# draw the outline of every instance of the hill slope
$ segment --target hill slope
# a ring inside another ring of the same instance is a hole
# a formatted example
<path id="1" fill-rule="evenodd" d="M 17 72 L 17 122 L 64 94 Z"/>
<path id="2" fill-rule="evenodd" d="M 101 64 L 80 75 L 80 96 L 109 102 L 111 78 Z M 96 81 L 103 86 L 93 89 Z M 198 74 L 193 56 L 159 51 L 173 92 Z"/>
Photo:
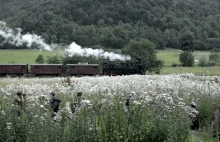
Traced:
<path id="1" fill-rule="evenodd" d="M 19 27 L 23 29 L 23 34 L 28 32 L 40 35 L 45 39 L 47 43 L 64 43 L 68 44 L 74 41 L 83 46 L 87 46 L 97 48 L 105 47 L 106 48 L 121 48 L 132 39 L 147 38 L 155 43 L 158 49 L 162 49 L 166 47 L 177 48 L 182 49 L 187 48 L 202 49 L 219 48 L 220 28 L 220 0 L 184 0 L 186 1 L 178 0 L 62 0 L 64 1 L 56 0 L 0 0 L 0 21 L 6 21 L 10 27 L 15 28 Z M 6 48 L 8 47 L 2 46 L 0 48 Z"/>

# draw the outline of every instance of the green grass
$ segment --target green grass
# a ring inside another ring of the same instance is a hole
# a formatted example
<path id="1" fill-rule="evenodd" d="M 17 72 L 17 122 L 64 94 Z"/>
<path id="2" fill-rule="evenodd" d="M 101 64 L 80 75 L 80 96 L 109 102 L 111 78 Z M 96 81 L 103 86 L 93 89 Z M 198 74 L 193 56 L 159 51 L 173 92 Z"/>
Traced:
<path id="1" fill-rule="evenodd" d="M 164 61 L 164 65 L 167 66 L 171 66 L 172 64 L 173 63 L 180 64 L 179 60 L 179 56 L 181 52 L 182 51 L 176 50 L 158 50 L 157 57 L 159 59 L 163 61 Z"/>
<path id="2" fill-rule="evenodd" d="M 165 50 L 158 50 L 158 51 L 157 55 L 158 59 L 165 61 L 164 62 L 165 67 L 170 67 L 173 63 L 178 64 L 180 64 L 179 59 L 179 55 L 183 52 L 180 50 L 169 49 Z M 208 51 L 195 51 L 194 53 L 193 51 L 194 58 L 195 60 L 199 60 L 202 56 L 209 56 L 210 52 Z M 199 64 L 197 63 L 199 62 L 195 62 L 195 65 Z"/>
<path id="3" fill-rule="evenodd" d="M 197 131 L 190 131 L 191 142 L 218 142 L 218 139 L 217 138 L 213 138 L 212 135 L 213 134 L 209 132 Z"/>
<path id="4" fill-rule="evenodd" d="M 197 51 L 193 52 L 194 58 L 198 62 L 195 62 L 195 66 L 193 67 L 172 67 L 173 62 L 174 63 L 180 65 L 179 59 L 179 55 L 180 55 L 182 51 L 178 50 L 175 50 L 172 49 L 168 50 L 158 50 L 158 54 L 157 55 L 158 59 L 163 60 L 164 62 L 164 67 L 161 72 L 161 74 L 169 74 L 186 73 L 192 73 L 198 75 L 203 75 L 201 74 L 208 75 L 220 75 L 220 71 L 219 73 L 220 67 L 216 66 L 210 67 L 199 67 L 198 64 L 199 59 L 203 56 L 209 56 L 210 54 L 210 52 L 208 51 Z"/>
<path id="5" fill-rule="evenodd" d="M 47 59 L 47 56 L 52 56 L 57 54 L 62 55 L 64 55 L 64 51 L 63 50 L 45 51 L 41 51 L 37 49 L 36 50 L 26 49 L 20 49 L 22 50 L 14 49 L 16 50 L 11 49 L 9 50 L 0 50 L 0 63 L 8 63 L 12 62 L 19 63 L 24 63 L 31 64 L 35 63 L 35 60 L 41 53 L 44 57 L 44 59 Z M 180 50 L 175 50 L 171 49 L 173 50 L 158 50 L 158 54 L 157 55 L 158 59 L 160 59 L 164 61 L 165 65 L 165 67 L 169 67 L 173 64 L 172 63 L 180 64 L 179 60 L 179 56 L 181 52 Z M 199 60 L 200 57 L 204 55 L 208 55 L 207 56 L 211 53 L 210 52 L 202 51 L 197 51 L 193 53 L 195 57 L 195 60 Z"/>
<path id="6" fill-rule="evenodd" d="M 161 72 L 161 74 L 171 74 L 186 73 L 192 73 L 198 75 L 220 75 L 220 68 L 219 66 L 207 67 L 201 67 L 195 66 L 197 67 L 164 67 Z"/>
<path id="7" fill-rule="evenodd" d="M 0 64 L 5 64 L 13 62 L 15 63 L 22 64 L 31 64 L 35 63 L 35 60 L 41 53 L 46 61 L 47 57 L 48 56 L 52 56 L 57 54 L 60 55 L 64 55 L 64 51 L 62 50 L 46 51 L 34 50 L 28 49 L 24 49 L 18 50 L 19 49 L 15 50 L 0 50 Z"/>

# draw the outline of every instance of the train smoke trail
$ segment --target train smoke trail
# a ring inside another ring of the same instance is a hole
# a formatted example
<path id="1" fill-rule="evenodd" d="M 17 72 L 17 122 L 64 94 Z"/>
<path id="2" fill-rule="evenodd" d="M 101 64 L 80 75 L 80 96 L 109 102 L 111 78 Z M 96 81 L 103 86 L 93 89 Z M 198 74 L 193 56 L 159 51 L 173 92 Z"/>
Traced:
<path id="1" fill-rule="evenodd" d="M 44 39 L 39 36 L 35 34 L 31 34 L 29 33 L 25 34 L 21 34 L 22 30 L 19 28 L 17 28 L 14 30 L 8 27 L 6 23 L 2 21 L 0 21 L 0 44 L 3 44 L 7 43 L 13 45 L 17 46 L 17 47 L 21 46 L 34 47 L 32 46 L 37 47 L 41 49 L 48 50 L 50 50 L 61 47 L 64 47 L 58 44 L 53 44 L 49 45 L 44 42 Z M 117 60 L 130 60 L 130 57 L 128 56 L 117 54 L 113 52 L 107 52 L 101 49 L 83 48 L 81 48 L 81 46 L 76 44 L 74 41 L 73 43 L 68 46 L 65 49 L 66 52 L 69 53 L 70 56 L 74 55 L 87 56 L 85 57 L 92 56 L 93 56 L 97 58 L 103 58 L 108 59 L 112 61 Z M 1 42 L 1 36 L 3 39 L 2 43 Z"/>
<path id="2" fill-rule="evenodd" d="M 7 27 L 7 24 L 5 22 L 1 21 L 0 22 L 0 37 L 3 37 L 4 39 L 3 44 L 6 43 L 17 46 L 17 47 L 25 45 L 28 47 L 30 47 L 35 46 L 40 48 L 41 49 L 48 50 L 52 50 L 50 46 L 44 42 L 44 39 L 40 38 L 42 37 L 35 34 L 32 34 L 28 33 L 23 35 L 21 34 L 22 30 L 20 28 L 16 28 L 15 30 L 10 29 L 12 28 Z M 2 44 L 1 42 L 0 44 Z"/>
<path id="3" fill-rule="evenodd" d="M 84 48 L 80 48 L 82 47 L 78 45 L 74 42 L 71 44 L 70 44 L 68 48 L 64 50 L 71 56 L 74 55 L 84 56 L 88 57 L 89 56 L 95 56 L 97 58 L 103 58 L 108 59 L 112 61 L 117 60 L 130 60 L 130 56 L 128 56 L 117 54 L 113 52 L 105 52 L 104 50 L 100 49 Z"/>

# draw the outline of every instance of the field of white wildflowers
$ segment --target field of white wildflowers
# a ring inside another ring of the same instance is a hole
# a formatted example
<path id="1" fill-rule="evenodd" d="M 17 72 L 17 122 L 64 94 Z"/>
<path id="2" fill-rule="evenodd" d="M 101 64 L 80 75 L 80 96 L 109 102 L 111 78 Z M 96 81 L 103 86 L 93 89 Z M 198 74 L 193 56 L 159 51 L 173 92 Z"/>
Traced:
<path id="1" fill-rule="evenodd" d="M 216 76 L 196 76 L 192 74 L 181 74 L 179 75 L 140 75 L 120 76 L 108 77 L 110 76 L 84 77 L 71 77 L 70 85 L 64 82 L 64 78 L 59 77 L 49 78 L 12 78 L 8 77 L 4 78 L 0 78 L 0 137 L 0 141 L 36 141 L 40 142 L 51 141 L 62 141 L 66 142 L 73 141 L 116 141 L 139 142 L 143 141 L 156 142 L 166 141 L 171 142 L 177 141 L 180 142 L 190 141 L 189 136 L 189 118 L 183 113 L 181 108 L 186 105 L 189 105 L 192 100 L 196 102 L 200 120 L 200 129 L 205 129 L 209 127 L 212 121 L 213 107 L 220 104 L 220 77 Z M 27 102 L 21 116 L 17 116 L 13 103 L 13 99 L 16 95 L 17 90 L 27 95 Z M 58 116 L 52 120 L 49 104 L 50 92 L 56 92 L 56 98 L 61 99 Z M 82 92 L 85 106 L 73 114 L 69 104 L 73 102 L 76 97 L 77 92 Z M 125 102 L 127 97 L 131 95 L 131 106 L 126 109 Z"/>

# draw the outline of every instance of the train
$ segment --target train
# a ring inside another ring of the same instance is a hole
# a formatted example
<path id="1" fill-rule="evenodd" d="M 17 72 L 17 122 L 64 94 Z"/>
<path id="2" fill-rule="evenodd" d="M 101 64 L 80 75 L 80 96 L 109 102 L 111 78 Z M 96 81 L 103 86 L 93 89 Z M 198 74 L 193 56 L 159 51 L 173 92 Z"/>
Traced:
<path id="1" fill-rule="evenodd" d="M 31 65 L 25 64 L 0 64 L 0 76 L 11 75 L 24 75 L 43 76 L 58 76 L 62 75 L 81 76 L 105 75 L 112 76 L 121 75 L 142 74 L 143 74 L 143 72 L 139 64 L 135 62 L 119 62 L 109 61 L 103 63 L 101 68 L 103 68 L 100 70 L 99 64 L 65 64 L 67 65 L 59 64 L 29 64 Z"/>

